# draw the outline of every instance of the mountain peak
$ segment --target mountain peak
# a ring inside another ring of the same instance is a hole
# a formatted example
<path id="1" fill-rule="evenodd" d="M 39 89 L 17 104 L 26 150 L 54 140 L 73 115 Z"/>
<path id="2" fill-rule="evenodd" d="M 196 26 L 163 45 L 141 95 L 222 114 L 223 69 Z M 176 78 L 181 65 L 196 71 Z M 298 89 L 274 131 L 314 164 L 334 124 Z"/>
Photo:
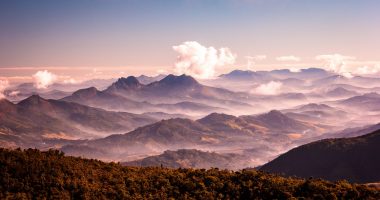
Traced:
<path id="1" fill-rule="evenodd" d="M 223 76 L 249 76 L 255 73 L 255 72 L 248 70 L 240 70 L 236 69 L 238 70 L 234 70 L 227 74 L 220 75 Z"/>
<path id="2" fill-rule="evenodd" d="M 277 110 L 271 110 L 270 112 L 263 114 L 259 115 L 258 118 L 259 119 L 264 121 L 277 122 L 283 122 L 291 120 L 293 119 L 291 119 L 279 111 Z"/>
<path id="3" fill-rule="evenodd" d="M 96 90 L 98 89 L 94 87 L 91 87 L 87 88 L 78 90 L 73 93 L 73 96 L 85 97 L 89 97 L 94 96 L 100 91 Z"/>
<path id="4" fill-rule="evenodd" d="M 355 95 L 359 94 L 357 92 L 348 90 L 342 87 L 337 87 L 335 88 L 330 90 L 325 94 L 332 96 L 338 96 L 351 95 Z"/>
<path id="5" fill-rule="evenodd" d="M 114 83 L 112 84 L 117 88 L 124 88 L 122 89 L 131 88 L 138 88 L 142 86 L 142 85 L 138 80 L 137 78 L 133 76 L 130 76 L 126 78 L 122 77 L 120 78 Z"/>
<path id="6" fill-rule="evenodd" d="M 212 113 L 198 120 L 199 122 L 204 123 L 210 122 L 213 121 L 219 121 L 219 122 L 231 120 L 236 118 L 235 116 L 221 113 Z"/>
<path id="7" fill-rule="evenodd" d="M 36 94 L 35 94 L 19 102 L 18 105 L 24 106 L 28 106 L 37 105 L 43 104 L 49 102 L 45 99 L 44 99 L 38 95 Z"/>
<path id="8" fill-rule="evenodd" d="M 281 111 L 275 110 L 271 110 L 271 111 L 267 113 L 267 115 L 278 116 L 283 116 L 285 115 L 280 112 Z"/>
<path id="9" fill-rule="evenodd" d="M 172 85 L 198 85 L 199 83 L 192 77 L 184 74 L 179 76 L 178 76 L 171 74 L 170 74 L 158 82 L 159 84 Z"/>
<path id="10" fill-rule="evenodd" d="M 300 106 L 300 109 L 313 110 L 319 110 L 328 109 L 332 109 L 332 107 L 325 104 L 310 103 L 305 105 Z"/>

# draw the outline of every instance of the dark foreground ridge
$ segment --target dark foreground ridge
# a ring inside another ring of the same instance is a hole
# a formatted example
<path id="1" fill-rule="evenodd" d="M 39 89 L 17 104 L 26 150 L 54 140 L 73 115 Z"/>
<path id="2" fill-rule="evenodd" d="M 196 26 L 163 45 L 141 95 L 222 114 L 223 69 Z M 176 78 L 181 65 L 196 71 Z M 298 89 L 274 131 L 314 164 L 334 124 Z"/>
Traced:
<path id="1" fill-rule="evenodd" d="M 216 169 L 207 170 L 183 169 L 171 169 L 156 167 L 141 168 L 137 167 L 124 167 L 116 163 L 105 163 L 100 161 L 66 156 L 61 152 L 54 150 L 43 152 L 33 149 L 23 150 L 14 150 L 0 149 L 0 199 L 171 199 L 289 199 L 293 197 L 302 197 L 316 199 L 380 199 L 380 191 L 363 185 L 353 184 L 343 181 L 334 183 L 317 179 L 310 179 L 306 180 L 293 178 L 286 178 L 254 170 L 245 170 L 236 172 Z"/>
<path id="2" fill-rule="evenodd" d="M 326 139 L 310 143 L 293 149 L 261 167 L 260 169 L 272 173 L 280 173 L 289 176 L 294 176 L 307 178 L 311 176 L 321 178 L 332 181 L 343 179 L 349 180 L 350 182 L 365 183 L 378 182 L 380 179 L 380 175 L 379 171 L 380 167 L 380 157 L 377 155 L 380 150 L 380 129 L 371 133 L 363 135 L 358 137 L 346 138 Z"/>

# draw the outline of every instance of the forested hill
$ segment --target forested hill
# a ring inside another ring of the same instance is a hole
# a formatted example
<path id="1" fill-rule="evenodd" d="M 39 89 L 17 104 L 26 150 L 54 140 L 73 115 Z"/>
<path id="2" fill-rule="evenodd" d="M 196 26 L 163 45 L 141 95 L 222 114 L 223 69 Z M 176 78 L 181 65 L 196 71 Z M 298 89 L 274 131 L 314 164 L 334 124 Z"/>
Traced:
<path id="1" fill-rule="evenodd" d="M 24 150 L 14 150 L 0 149 L 0 199 L 171 199 L 289 199 L 293 197 L 298 198 L 302 197 L 316 199 L 380 199 L 380 191 L 363 185 L 352 184 L 342 181 L 334 183 L 317 179 L 305 179 L 288 178 L 253 170 L 247 170 L 235 172 L 231 171 L 214 169 L 209 170 L 195 169 L 171 169 L 155 167 L 140 168 L 136 167 L 124 167 L 116 163 L 105 163 L 100 161 L 66 156 L 61 152 L 54 150 L 43 152 L 34 149 Z"/>

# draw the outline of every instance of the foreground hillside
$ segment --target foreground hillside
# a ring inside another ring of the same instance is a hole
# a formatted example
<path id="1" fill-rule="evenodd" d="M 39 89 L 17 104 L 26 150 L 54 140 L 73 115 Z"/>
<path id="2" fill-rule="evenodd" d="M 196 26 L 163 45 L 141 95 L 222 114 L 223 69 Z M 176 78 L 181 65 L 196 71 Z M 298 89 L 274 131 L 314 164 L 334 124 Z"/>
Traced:
<path id="1" fill-rule="evenodd" d="M 366 183 L 371 182 L 378 182 L 380 179 L 380 175 L 379 171 L 380 167 L 380 158 L 378 154 L 380 150 L 380 130 L 362 136 L 350 138 L 331 139 L 327 139 L 307 144 L 291 150 L 263 166 L 261 169 L 266 171 L 285 174 L 290 176 L 309 177 L 311 176 L 334 181 L 334 180 L 345 179 L 354 182 Z"/>
<path id="2" fill-rule="evenodd" d="M 25 151 L 0 149 L 0 199 L 37 199 L 41 198 L 54 199 L 164 199 L 172 198 L 177 199 L 288 199 L 295 197 L 300 197 L 324 199 L 380 199 L 380 191 L 363 185 L 351 184 L 344 181 L 335 183 L 313 179 L 306 180 L 282 177 L 258 171 L 248 170 L 236 172 L 228 171 L 221 171 L 217 169 L 206 170 L 184 169 L 149 168 L 126 167 L 113 163 L 104 163 L 99 161 L 65 156 L 61 152 L 53 150 L 42 152 L 30 149 Z"/>

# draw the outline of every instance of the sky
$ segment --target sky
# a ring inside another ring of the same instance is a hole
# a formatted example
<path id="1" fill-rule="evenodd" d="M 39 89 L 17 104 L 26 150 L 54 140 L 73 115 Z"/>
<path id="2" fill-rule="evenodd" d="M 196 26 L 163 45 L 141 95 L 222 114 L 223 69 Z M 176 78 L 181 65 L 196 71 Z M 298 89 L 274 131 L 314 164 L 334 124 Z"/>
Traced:
<path id="1" fill-rule="evenodd" d="M 380 68 L 380 0 L 374 0 L 151 0 L 0 0 L 0 78 L 12 81 L 23 81 L 47 70 L 62 80 L 75 80 L 102 77 L 110 77 L 133 74 L 187 73 L 198 78 L 211 78 L 234 69 L 268 70 L 282 68 L 296 69 L 311 67 L 323 67 L 350 76 L 351 73 L 362 74 L 376 74 Z"/>

